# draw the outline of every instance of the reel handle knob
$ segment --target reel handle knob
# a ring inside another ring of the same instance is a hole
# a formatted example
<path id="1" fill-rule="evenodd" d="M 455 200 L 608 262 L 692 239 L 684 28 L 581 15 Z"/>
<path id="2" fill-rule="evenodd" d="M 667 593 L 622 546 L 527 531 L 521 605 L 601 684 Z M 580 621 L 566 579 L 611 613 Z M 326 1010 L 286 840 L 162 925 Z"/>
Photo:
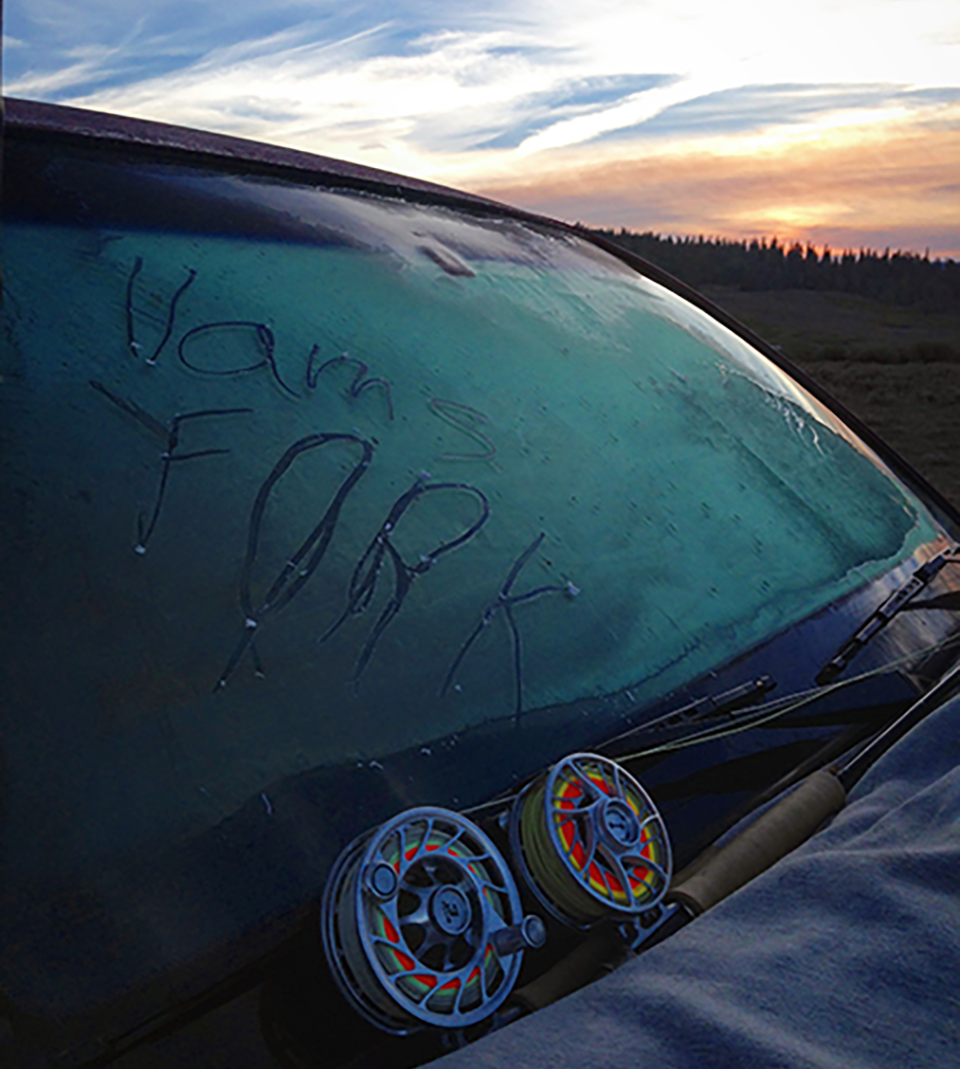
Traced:
<path id="1" fill-rule="evenodd" d="M 540 917 L 531 914 L 524 917 L 522 921 L 518 924 L 500 929 L 492 934 L 491 941 L 498 955 L 503 956 L 514 954 L 524 949 L 537 949 L 542 946 L 546 940 L 546 928 Z"/>

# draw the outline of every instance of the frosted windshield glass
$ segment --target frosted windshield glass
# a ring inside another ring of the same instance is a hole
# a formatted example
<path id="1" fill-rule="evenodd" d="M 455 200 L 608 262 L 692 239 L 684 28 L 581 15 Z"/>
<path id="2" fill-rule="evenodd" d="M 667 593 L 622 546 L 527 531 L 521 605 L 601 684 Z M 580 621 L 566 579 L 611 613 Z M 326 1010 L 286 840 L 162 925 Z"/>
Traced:
<path id="1" fill-rule="evenodd" d="M 145 212 L 155 187 L 207 200 L 213 234 L 174 225 L 142 227 L 9 221 L 5 229 L 6 339 L 3 366 L 7 549 L 2 644 L 13 699 L 4 710 L 9 777 L 4 881 L 69 871 L 164 837 L 206 829 L 274 783 L 316 766 L 362 762 L 472 728 L 518 731 L 535 720 L 571 718 L 570 745 L 587 743 L 607 726 L 570 710 L 576 702 L 624 690 L 640 705 L 719 665 L 903 560 L 934 530 L 922 506 L 842 425 L 764 358 L 692 306 L 576 237 L 519 223 L 369 196 L 166 168 L 143 169 Z M 271 222 L 260 233 L 231 233 L 225 221 L 237 205 Z M 530 754 L 531 769 L 558 755 Z"/>

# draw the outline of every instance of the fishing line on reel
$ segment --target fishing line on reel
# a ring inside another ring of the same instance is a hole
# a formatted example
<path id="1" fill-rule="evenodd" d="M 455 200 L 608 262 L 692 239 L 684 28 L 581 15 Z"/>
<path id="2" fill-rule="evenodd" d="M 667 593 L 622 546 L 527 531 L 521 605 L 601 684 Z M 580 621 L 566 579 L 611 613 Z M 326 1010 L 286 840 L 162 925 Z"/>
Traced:
<path id="1" fill-rule="evenodd" d="M 572 928 L 587 928 L 604 919 L 633 919 L 659 905 L 668 890 L 672 868 L 672 854 L 667 831 L 653 801 L 636 780 L 617 763 L 598 754 L 580 753 L 564 757 L 517 798 L 510 819 L 511 852 L 524 880 L 546 911 Z"/>

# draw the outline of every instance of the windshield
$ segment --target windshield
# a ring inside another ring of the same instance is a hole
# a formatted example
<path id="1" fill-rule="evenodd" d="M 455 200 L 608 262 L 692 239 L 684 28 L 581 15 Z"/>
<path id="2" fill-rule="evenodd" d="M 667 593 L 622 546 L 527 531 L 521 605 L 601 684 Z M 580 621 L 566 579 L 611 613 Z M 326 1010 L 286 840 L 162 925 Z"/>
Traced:
<path id="1" fill-rule="evenodd" d="M 903 562 L 938 533 L 924 506 L 821 404 L 737 336 L 677 296 L 572 233 L 509 218 L 272 178 L 64 150 L 50 155 L 23 211 L 9 213 L 4 230 L 3 471 L 3 739 L 5 768 L 2 885 L 26 918 L 66 887 L 109 901 L 112 876 L 177 848 L 184 896 L 215 885 L 202 935 L 191 929 L 126 949 L 147 964 L 186 957 L 205 939 L 301 900 L 294 858 L 310 852 L 321 871 L 341 845 L 380 816 L 352 778 L 395 751 L 419 747 L 425 772 L 389 786 L 390 805 L 431 803 L 430 762 L 457 766 L 457 734 L 481 729 L 514 753 L 514 774 L 527 773 L 615 728 L 618 708 L 604 699 L 628 690 L 634 708 L 657 700 Z M 241 864 L 221 859 L 233 817 L 245 807 L 292 829 L 281 851 Z M 337 771 L 335 819 L 282 811 L 279 786 L 320 767 Z M 498 777 L 463 765 L 460 805 L 488 797 Z M 250 881 L 245 899 L 223 907 L 225 874 Z M 127 914 L 103 921 L 114 934 L 134 924 Z"/>

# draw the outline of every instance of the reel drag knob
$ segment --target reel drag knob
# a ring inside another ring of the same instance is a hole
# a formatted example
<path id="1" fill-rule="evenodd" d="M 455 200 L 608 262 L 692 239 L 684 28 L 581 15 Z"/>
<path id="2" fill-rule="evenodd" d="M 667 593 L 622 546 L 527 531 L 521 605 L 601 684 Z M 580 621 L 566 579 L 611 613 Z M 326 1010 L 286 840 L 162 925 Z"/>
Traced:
<path id="1" fill-rule="evenodd" d="M 547 935 L 546 928 L 542 920 L 535 915 L 527 915 L 520 924 L 501 929 L 493 934 L 492 941 L 495 950 L 502 955 L 514 954 L 525 948 L 538 949 L 544 945 Z"/>

